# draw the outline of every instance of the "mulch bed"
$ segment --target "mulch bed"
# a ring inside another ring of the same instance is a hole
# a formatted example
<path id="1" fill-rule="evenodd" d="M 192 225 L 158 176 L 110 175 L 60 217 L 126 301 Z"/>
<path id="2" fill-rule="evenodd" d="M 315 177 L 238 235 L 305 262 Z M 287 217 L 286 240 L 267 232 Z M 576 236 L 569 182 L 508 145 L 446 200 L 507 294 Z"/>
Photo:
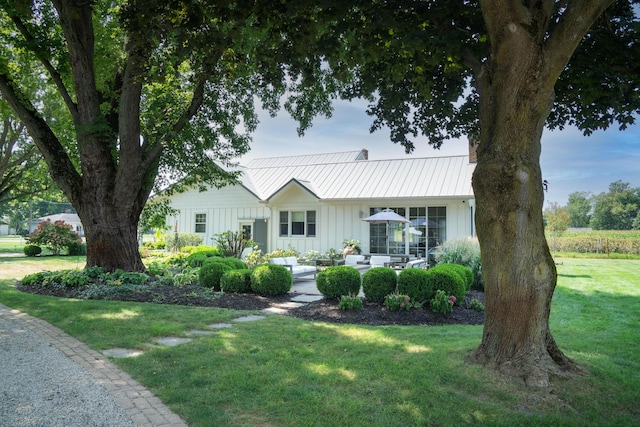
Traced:
<path id="1" fill-rule="evenodd" d="M 468 304 L 471 299 L 480 300 L 484 305 L 484 292 L 471 290 L 468 294 L 463 304 L 454 307 L 453 312 L 448 314 L 434 313 L 427 308 L 413 309 L 406 311 L 391 311 L 382 305 L 365 301 L 363 310 L 342 310 L 338 308 L 338 300 L 328 299 L 307 303 L 300 307 L 289 309 L 286 315 L 312 321 L 346 324 L 379 325 L 422 325 L 429 326 L 458 324 L 479 325 L 484 323 L 484 312 L 468 308 Z M 238 310 L 262 310 L 277 304 L 289 302 L 294 294 L 265 297 L 253 294 L 237 294 L 231 293 L 217 294 L 212 297 L 195 296 L 201 288 L 192 286 L 178 287 L 157 285 L 142 291 L 131 292 L 117 297 L 116 300 L 162 304 L 173 304 L 191 306 L 214 307 Z M 61 297 L 75 298 L 78 294 L 78 290 L 56 289 L 45 287 L 25 287 L 18 285 L 18 289 L 24 292 Z"/>

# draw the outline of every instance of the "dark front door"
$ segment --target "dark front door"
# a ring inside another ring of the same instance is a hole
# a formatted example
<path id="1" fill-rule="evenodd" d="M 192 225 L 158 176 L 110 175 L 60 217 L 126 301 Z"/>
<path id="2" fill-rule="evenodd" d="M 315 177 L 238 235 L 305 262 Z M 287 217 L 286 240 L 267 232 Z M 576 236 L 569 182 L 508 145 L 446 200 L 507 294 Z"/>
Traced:
<path id="1" fill-rule="evenodd" d="M 267 244 L 268 234 L 267 219 L 255 219 L 253 226 L 253 239 L 257 244 L 260 250 L 262 250 L 263 254 L 267 253 Z"/>

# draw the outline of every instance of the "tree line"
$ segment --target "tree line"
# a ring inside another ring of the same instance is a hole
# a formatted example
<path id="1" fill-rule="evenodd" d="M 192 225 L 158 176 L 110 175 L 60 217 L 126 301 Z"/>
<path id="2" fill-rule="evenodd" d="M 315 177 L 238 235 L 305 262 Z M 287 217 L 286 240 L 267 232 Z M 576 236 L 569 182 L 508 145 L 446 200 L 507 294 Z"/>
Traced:
<path id="1" fill-rule="evenodd" d="M 640 187 L 633 188 L 630 183 L 619 180 L 609 184 L 608 192 L 602 192 L 596 195 L 590 192 L 580 191 L 569 194 L 567 205 L 563 207 L 553 202 L 545 211 L 545 219 L 547 227 L 550 231 L 561 232 L 570 227 L 577 228 L 591 228 L 595 230 L 640 230 Z"/>

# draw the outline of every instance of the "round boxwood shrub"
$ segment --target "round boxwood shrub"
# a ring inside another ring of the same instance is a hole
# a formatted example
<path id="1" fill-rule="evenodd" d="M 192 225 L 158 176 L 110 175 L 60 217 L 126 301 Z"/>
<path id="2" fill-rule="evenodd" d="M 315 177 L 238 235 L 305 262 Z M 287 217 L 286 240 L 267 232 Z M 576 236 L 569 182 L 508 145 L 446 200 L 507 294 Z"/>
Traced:
<path id="1" fill-rule="evenodd" d="M 82 243 L 72 242 L 68 247 L 68 255 L 71 256 L 79 256 L 86 255 L 86 244 Z"/>
<path id="2" fill-rule="evenodd" d="M 441 265 L 445 265 L 451 270 L 456 272 L 464 279 L 465 283 L 465 288 L 467 292 L 471 289 L 474 281 L 474 277 L 473 273 L 470 268 L 459 264 L 451 263 L 447 263 L 445 264 L 439 264 Z"/>
<path id="3" fill-rule="evenodd" d="M 228 265 L 214 258 L 208 258 L 203 264 L 199 272 L 199 284 L 204 287 L 211 288 L 216 291 L 221 291 L 220 282 L 221 278 L 225 272 L 232 270 Z"/>
<path id="4" fill-rule="evenodd" d="M 386 296 L 396 291 L 397 277 L 395 270 L 389 267 L 376 267 L 368 270 L 362 275 L 362 282 L 363 292 L 367 300 L 378 303 L 383 303 Z"/>
<path id="5" fill-rule="evenodd" d="M 252 270 L 248 269 L 238 269 L 234 270 L 226 271 L 221 278 L 220 282 L 221 290 L 225 292 L 240 293 L 246 293 L 251 292 L 251 276 Z"/>
<path id="6" fill-rule="evenodd" d="M 29 257 L 34 257 L 40 254 L 41 254 L 42 250 L 40 246 L 34 245 L 25 245 L 24 249 L 23 250 L 25 255 Z"/>
<path id="7" fill-rule="evenodd" d="M 466 287 L 464 279 L 455 271 L 443 264 L 427 270 L 427 279 L 430 287 L 436 291 L 439 290 L 443 290 L 448 295 L 454 295 L 456 298 L 456 305 L 460 305 L 464 302 L 464 298 L 466 294 Z"/>
<path id="8" fill-rule="evenodd" d="M 224 259 L 223 257 L 223 262 L 230 266 L 231 268 L 236 269 L 247 269 L 248 267 L 246 263 L 241 260 L 237 258 L 231 257 L 225 257 Z"/>
<path id="9" fill-rule="evenodd" d="M 356 295 L 360 292 L 361 280 L 360 272 L 355 268 L 347 266 L 333 266 L 318 272 L 316 279 L 316 285 L 320 293 L 327 298 L 339 298 L 345 295 Z"/>
<path id="10" fill-rule="evenodd" d="M 414 301 L 422 303 L 429 301 L 433 298 L 436 290 L 430 287 L 430 283 L 427 277 L 427 270 L 415 268 L 409 268 L 401 271 L 397 280 L 397 292 L 403 295 L 407 295 Z"/>
<path id="11" fill-rule="evenodd" d="M 289 269 L 281 265 L 273 264 L 263 264 L 258 266 L 252 271 L 251 278 L 251 289 L 256 293 L 263 296 L 284 294 L 290 291 L 293 281 L 293 277 Z"/>
<path id="12" fill-rule="evenodd" d="M 201 252 L 196 252 L 189 254 L 186 259 L 188 265 L 193 268 L 200 267 L 201 267 L 208 258 L 206 254 Z"/>

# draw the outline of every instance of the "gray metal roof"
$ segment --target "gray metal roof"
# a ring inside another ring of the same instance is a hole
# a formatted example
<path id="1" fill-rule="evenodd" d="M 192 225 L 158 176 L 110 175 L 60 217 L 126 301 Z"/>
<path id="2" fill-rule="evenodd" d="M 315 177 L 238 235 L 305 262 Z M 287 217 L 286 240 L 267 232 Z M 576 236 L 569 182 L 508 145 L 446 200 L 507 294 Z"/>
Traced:
<path id="1" fill-rule="evenodd" d="M 253 160 L 243 171 L 241 181 L 246 188 L 262 200 L 268 200 L 292 183 L 300 185 L 320 199 L 329 200 L 340 200 L 390 198 L 460 197 L 473 197 L 471 178 L 476 163 L 469 163 L 468 156 L 460 156 L 425 158 L 414 158 L 391 160 L 364 160 L 363 152 L 350 152 L 318 155 L 262 159 Z"/>
<path id="2" fill-rule="evenodd" d="M 363 160 L 363 150 L 359 151 L 354 151 L 335 153 L 331 153 L 307 155 L 252 159 L 246 167 L 251 169 L 260 168 L 268 168 L 288 166 L 297 166 L 321 164 L 352 162 L 358 160 Z"/>

